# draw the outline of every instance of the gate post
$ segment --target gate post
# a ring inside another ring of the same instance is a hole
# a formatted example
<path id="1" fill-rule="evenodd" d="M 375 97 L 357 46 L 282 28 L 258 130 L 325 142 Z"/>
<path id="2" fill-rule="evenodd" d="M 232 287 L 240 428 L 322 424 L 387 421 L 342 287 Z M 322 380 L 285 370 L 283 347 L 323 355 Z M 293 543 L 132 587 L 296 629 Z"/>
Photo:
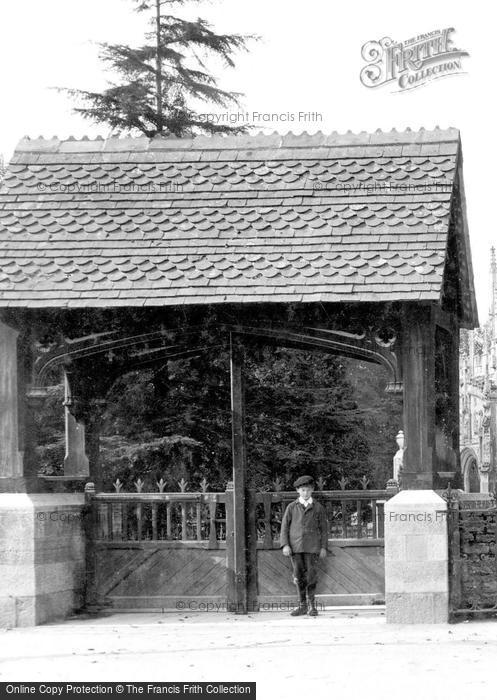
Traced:
<path id="1" fill-rule="evenodd" d="M 95 543 L 98 513 L 97 512 L 97 503 L 94 498 L 96 492 L 94 483 L 88 482 L 85 486 L 85 501 L 84 520 L 85 542 L 86 580 L 84 594 L 84 609 L 91 612 L 98 610 L 97 572 L 96 553 L 96 547 Z"/>
<path id="2" fill-rule="evenodd" d="M 246 464 L 245 441 L 244 408 L 243 363 L 243 347 L 239 339 L 230 332 L 231 405 L 232 423 L 233 486 L 233 598 L 232 603 L 236 613 L 247 614 L 247 579 L 246 504 Z"/>
<path id="3" fill-rule="evenodd" d="M 256 490 L 250 487 L 247 491 L 246 513 L 247 517 L 247 590 L 248 612 L 254 612 L 260 609 L 258 601 L 258 583 L 257 560 L 257 531 L 256 508 L 257 503 L 256 498 Z"/>
<path id="4" fill-rule="evenodd" d="M 385 571 L 386 617 L 387 623 L 447 623 L 449 605 L 448 553 L 447 503 L 432 490 L 406 490 L 399 493 L 385 503 Z"/>
<path id="5" fill-rule="evenodd" d="M 234 558 L 234 517 L 233 513 L 234 501 L 233 481 L 228 481 L 225 492 L 226 531 L 226 555 L 227 577 L 227 609 L 230 613 L 236 611 L 237 605 Z"/>

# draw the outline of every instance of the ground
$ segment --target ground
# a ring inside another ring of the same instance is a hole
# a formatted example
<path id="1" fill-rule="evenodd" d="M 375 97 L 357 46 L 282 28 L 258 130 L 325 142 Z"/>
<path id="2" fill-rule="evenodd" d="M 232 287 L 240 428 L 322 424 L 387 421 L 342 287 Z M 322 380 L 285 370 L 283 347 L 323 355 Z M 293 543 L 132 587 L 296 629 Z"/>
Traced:
<path id="1" fill-rule="evenodd" d="M 288 613 L 267 612 L 242 616 L 223 613 L 163 613 L 115 614 L 97 618 L 80 618 L 34 628 L 0 630 L 0 681 L 230 681 L 257 681 L 257 700 L 299 699 L 340 697 L 397 700 L 440 700 L 469 697 L 476 700 L 495 696 L 495 660 L 497 648 L 497 621 L 465 622 L 452 625 L 387 625 L 380 609 L 325 611 L 316 618 L 291 618 Z"/>

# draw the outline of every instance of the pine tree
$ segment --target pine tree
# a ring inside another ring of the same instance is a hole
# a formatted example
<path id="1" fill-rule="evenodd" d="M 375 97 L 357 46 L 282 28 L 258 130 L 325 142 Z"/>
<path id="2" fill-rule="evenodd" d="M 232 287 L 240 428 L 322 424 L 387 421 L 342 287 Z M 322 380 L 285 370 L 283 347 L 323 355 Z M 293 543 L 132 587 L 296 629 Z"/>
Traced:
<path id="1" fill-rule="evenodd" d="M 151 12 L 152 31 L 146 34 L 147 43 L 137 48 L 121 44 L 101 44 L 101 59 L 107 67 L 121 78 L 121 82 L 112 85 L 101 93 L 75 89 L 60 89 L 83 102 L 85 106 L 75 108 L 75 112 L 99 124 L 108 124 L 115 133 L 127 132 L 131 134 L 139 132 L 149 137 L 160 135 L 188 136 L 198 133 L 237 133 L 245 131 L 245 127 L 214 123 L 205 119 L 195 105 L 203 104 L 226 108 L 237 104 L 241 94 L 220 89 L 216 79 L 207 69 L 205 62 L 209 57 L 221 59 L 225 66 L 234 67 L 233 54 L 238 50 L 246 50 L 248 40 L 256 37 L 233 34 L 217 34 L 203 18 L 189 21 L 163 11 L 164 7 L 185 5 L 189 0 L 133 0 L 137 12 Z"/>

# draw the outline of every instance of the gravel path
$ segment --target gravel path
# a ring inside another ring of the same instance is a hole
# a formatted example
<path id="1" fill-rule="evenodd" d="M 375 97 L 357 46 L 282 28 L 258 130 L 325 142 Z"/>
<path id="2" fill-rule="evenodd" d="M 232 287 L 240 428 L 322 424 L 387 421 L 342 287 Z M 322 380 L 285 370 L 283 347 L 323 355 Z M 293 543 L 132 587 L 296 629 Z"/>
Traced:
<path id="1" fill-rule="evenodd" d="M 346 693 L 349 699 L 438 700 L 470 697 L 474 700 L 495 697 L 495 661 L 497 653 L 497 620 L 434 626 L 387 626 L 382 613 L 326 611 L 317 618 L 293 618 L 281 613 L 262 613 L 245 616 L 212 613 L 116 614 L 105 617 L 73 620 L 39 627 L 0 631 L 0 681 L 7 681 L 219 681 L 240 682 L 257 680 L 257 697 L 261 700 L 302 698 L 316 700 Z"/>

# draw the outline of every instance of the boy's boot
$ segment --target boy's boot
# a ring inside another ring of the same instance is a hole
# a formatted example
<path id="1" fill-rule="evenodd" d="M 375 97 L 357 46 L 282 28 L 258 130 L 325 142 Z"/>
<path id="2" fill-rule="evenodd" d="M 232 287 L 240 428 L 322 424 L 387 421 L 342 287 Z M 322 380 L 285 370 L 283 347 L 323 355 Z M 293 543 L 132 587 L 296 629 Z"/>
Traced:
<path id="1" fill-rule="evenodd" d="M 307 612 L 306 594 L 305 587 L 301 586 L 302 585 L 297 584 L 297 588 L 299 597 L 299 603 L 298 607 L 291 611 L 291 616 L 298 616 L 305 615 Z"/>
<path id="2" fill-rule="evenodd" d="M 315 598 L 315 594 L 314 590 L 308 590 L 307 594 L 308 602 L 308 612 L 309 616 L 316 616 L 318 615 L 318 611 L 316 605 Z"/>

